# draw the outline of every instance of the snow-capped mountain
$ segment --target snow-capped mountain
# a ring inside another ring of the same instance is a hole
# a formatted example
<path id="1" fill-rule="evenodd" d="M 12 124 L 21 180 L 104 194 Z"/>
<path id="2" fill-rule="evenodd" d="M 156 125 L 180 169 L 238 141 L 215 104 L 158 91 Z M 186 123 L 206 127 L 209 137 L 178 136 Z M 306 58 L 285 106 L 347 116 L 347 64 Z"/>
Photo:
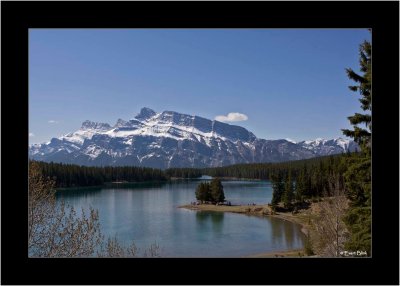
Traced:
<path id="1" fill-rule="evenodd" d="M 317 140 L 307 141 L 303 141 L 296 143 L 299 145 L 309 150 L 312 150 L 320 156 L 340 153 L 348 150 L 353 153 L 359 146 L 353 141 L 347 139 L 339 138 L 328 140 L 320 138 L 315 139 Z"/>
<path id="2" fill-rule="evenodd" d="M 340 138 L 331 140 L 317 139 L 313 141 L 303 141 L 297 143 L 283 139 L 279 140 L 267 140 L 257 138 L 254 134 L 242 127 L 228 124 L 217 121 L 170 111 L 158 113 L 148 108 L 142 108 L 139 114 L 132 119 L 127 121 L 119 119 L 114 126 L 104 123 L 85 121 L 79 130 L 51 140 L 47 143 L 30 145 L 29 150 L 29 157 L 36 160 L 58 162 L 97 166 L 112 165 L 116 166 L 127 165 L 145 166 L 158 168 L 181 167 L 211 167 L 222 166 L 240 163 L 277 162 L 310 158 L 318 156 L 353 151 L 357 148 L 357 144 L 352 141 Z"/>

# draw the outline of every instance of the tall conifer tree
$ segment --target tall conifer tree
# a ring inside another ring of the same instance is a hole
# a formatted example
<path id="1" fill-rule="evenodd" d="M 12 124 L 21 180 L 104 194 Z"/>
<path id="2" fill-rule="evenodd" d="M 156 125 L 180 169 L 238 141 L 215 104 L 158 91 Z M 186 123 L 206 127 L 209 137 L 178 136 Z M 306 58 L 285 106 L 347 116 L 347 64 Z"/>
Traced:
<path id="1" fill-rule="evenodd" d="M 280 201 L 281 203 L 283 192 L 284 194 L 284 185 L 282 176 L 280 172 L 276 173 L 278 174 L 272 174 L 271 177 L 272 186 L 273 190 L 273 194 L 271 202 L 272 205 L 277 205 Z"/>
<path id="2" fill-rule="evenodd" d="M 225 199 L 223 188 L 222 184 L 220 179 L 216 178 L 212 180 L 210 186 L 211 194 L 211 198 L 213 202 L 223 202 Z"/>
<path id="3" fill-rule="evenodd" d="M 365 148 L 370 148 L 370 143 L 372 127 L 371 122 L 372 100 L 372 92 L 371 88 L 372 78 L 371 64 L 372 48 L 371 43 L 365 40 L 360 46 L 359 55 L 360 53 L 360 67 L 361 75 L 357 73 L 350 68 L 346 69 L 346 73 L 351 80 L 355 81 L 356 85 L 349 86 L 350 91 L 358 92 L 361 96 L 360 101 L 362 110 L 367 112 L 365 113 L 356 113 L 348 118 L 354 129 L 352 130 L 346 129 L 342 129 L 344 135 L 351 137 L 361 146 Z M 357 126 L 363 123 L 363 127 Z"/>
<path id="4" fill-rule="evenodd" d="M 351 233 L 351 236 L 345 247 L 350 250 L 366 250 L 370 256 L 371 244 L 371 146 L 371 137 L 372 127 L 371 123 L 372 99 L 372 72 L 371 68 L 372 52 L 371 42 L 365 41 L 360 46 L 360 67 L 361 75 L 357 74 L 351 68 L 346 70 L 349 78 L 355 81 L 356 85 L 348 87 L 353 91 L 358 91 L 361 95 L 360 101 L 362 110 L 368 113 L 356 113 L 348 118 L 354 129 L 350 130 L 346 129 L 342 130 L 344 135 L 351 137 L 361 146 L 362 152 L 359 154 L 350 155 L 348 159 L 348 168 L 344 175 L 347 196 L 350 200 L 350 207 L 344 220 Z M 365 128 L 357 126 L 363 123 Z"/>
<path id="5" fill-rule="evenodd" d="M 285 181 L 285 189 L 283 197 L 283 201 L 284 205 L 286 208 L 291 207 L 293 198 L 294 198 L 294 191 L 292 178 L 291 171 L 289 168 L 289 171 Z"/>

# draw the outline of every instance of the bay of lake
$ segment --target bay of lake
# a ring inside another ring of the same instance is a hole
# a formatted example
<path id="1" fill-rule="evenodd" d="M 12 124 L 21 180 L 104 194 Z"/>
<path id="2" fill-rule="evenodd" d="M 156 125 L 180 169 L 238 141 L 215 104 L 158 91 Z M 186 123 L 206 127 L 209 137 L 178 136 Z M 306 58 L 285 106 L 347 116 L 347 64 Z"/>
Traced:
<path id="1" fill-rule="evenodd" d="M 176 180 L 162 183 L 146 183 L 114 184 L 110 186 L 91 188 L 69 189 L 57 192 L 57 200 L 63 200 L 77 210 L 82 208 L 87 209 L 91 206 L 99 211 L 101 231 L 106 237 L 116 237 L 127 246 L 133 241 L 142 251 L 155 242 L 160 248 L 161 257 L 240 257 L 265 252 L 302 248 L 304 241 L 304 236 L 299 225 L 278 218 L 250 216 L 242 214 L 215 212 L 204 212 L 184 209 L 176 207 L 195 201 L 195 187 L 203 180 Z M 272 197 L 272 189 L 269 181 L 222 180 L 226 199 L 233 204 L 265 204 L 270 202 Z"/>

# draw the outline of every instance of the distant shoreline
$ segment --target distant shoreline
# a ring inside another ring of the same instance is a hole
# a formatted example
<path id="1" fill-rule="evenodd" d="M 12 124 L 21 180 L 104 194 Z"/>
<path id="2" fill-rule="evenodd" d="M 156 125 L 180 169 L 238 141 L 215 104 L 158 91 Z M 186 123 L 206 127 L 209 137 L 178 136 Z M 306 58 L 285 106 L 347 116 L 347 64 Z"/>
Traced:
<path id="1" fill-rule="evenodd" d="M 272 212 L 271 208 L 267 205 L 233 205 L 229 206 L 225 205 L 203 204 L 197 205 L 186 204 L 188 205 L 183 205 L 178 207 L 178 208 L 182 208 L 199 211 L 206 211 L 225 212 L 240 213 L 256 215 L 270 215 Z"/>
<path id="2" fill-rule="evenodd" d="M 102 188 L 106 187 L 108 188 L 114 186 L 114 187 L 128 185 L 126 186 L 137 184 L 150 184 L 155 183 L 153 184 L 162 183 L 166 183 L 169 181 L 167 180 L 148 180 L 146 181 L 124 181 L 106 182 L 102 183 L 104 184 L 97 185 L 79 186 L 61 187 L 57 187 L 56 186 L 55 191 L 59 191 L 78 190 L 85 189 L 98 188 Z"/>
<path id="3" fill-rule="evenodd" d="M 60 187 L 56 187 L 55 190 L 57 191 L 76 190 L 90 188 L 108 187 L 114 185 L 127 185 L 131 184 L 150 183 L 165 183 L 182 180 L 208 180 L 200 177 L 196 178 L 172 177 L 171 177 L 166 180 L 156 180 L 134 181 L 124 181 L 104 182 L 103 184 L 97 185 L 89 185 L 85 186 L 79 185 L 80 186 Z M 223 180 L 229 180 L 250 181 L 264 181 L 264 180 L 258 179 L 237 178 L 235 177 L 217 177 Z M 266 182 L 267 180 L 265 179 Z"/>
<path id="4" fill-rule="evenodd" d="M 248 181 L 270 181 L 267 179 L 262 179 L 254 178 L 256 179 L 248 178 L 230 177 L 218 177 L 220 176 L 212 177 L 210 175 L 210 178 L 194 177 L 170 177 L 169 180 L 210 180 L 213 178 L 218 178 L 222 180 L 231 180 Z"/>

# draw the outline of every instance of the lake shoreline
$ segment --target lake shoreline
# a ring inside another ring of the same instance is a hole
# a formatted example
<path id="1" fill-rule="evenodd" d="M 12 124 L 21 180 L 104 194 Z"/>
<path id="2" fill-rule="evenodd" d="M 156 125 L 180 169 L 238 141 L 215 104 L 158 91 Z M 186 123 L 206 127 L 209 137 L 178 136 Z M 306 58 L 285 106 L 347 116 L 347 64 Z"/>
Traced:
<path id="1" fill-rule="evenodd" d="M 273 212 L 271 208 L 268 204 L 260 205 L 233 205 L 229 206 L 223 205 L 206 204 L 194 205 L 187 205 L 178 206 L 178 208 L 182 208 L 191 210 L 202 211 L 224 212 L 239 213 L 249 215 L 262 216 L 266 216 L 278 218 L 298 224 L 302 227 L 301 229 L 302 233 L 306 235 L 309 233 L 309 229 L 305 222 L 301 220 L 299 216 L 288 212 Z"/>
<path id="2" fill-rule="evenodd" d="M 55 190 L 56 191 L 82 190 L 100 188 L 110 188 L 120 186 L 124 186 L 144 184 L 152 184 L 167 183 L 170 181 L 168 180 L 149 180 L 145 181 L 123 181 L 105 182 L 102 184 L 98 185 L 78 186 L 60 187 L 56 187 Z"/>
<path id="3" fill-rule="evenodd" d="M 188 205 L 184 205 L 177 207 L 179 208 L 183 208 L 191 210 L 202 211 L 226 212 L 250 214 L 253 215 L 266 215 L 271 214 L 271 208 L 267 205 L 232 205 L 230 206 L 224 205 L 204 204 L 196 205 L 186 204 Z"/>
<path id="4" fill-rule="evenodd" d="M 199 205 L 182 205 L 177 208 L 181 208 L 198 211 L 224 212 L 239 213 L 247 215 L 256 216 L 272 217 L 281 219 L 297 224 L 301 226 L 301 232 L 306 236 L 310 234 L 311 230 L 307 222 L 309 219 L 308 215 L 302 217 L 298 214 L 293 214 L 289 212 L 273 212 L 271 208 L 268 204 L 260 205 L 234 205 L 230 206 L 222 205 L 201 204 Z M 301 256 L 305 256 L 303 249 L 287 249 L 289 250 L 277 251 L 265 252 L 247 256 L 244 257 L 254 258 L 273 257 L 299 257 L 301 252 Z"/>
<path id="5" fill-rule="evenodd" d="M 259 253 L 245 256 L 240 257 L 242 258 L 294 258 L 307 257 L 304 253 L 304 249 L 291 249 L 289 250 L 281 250 L 266 252 Z"/>

